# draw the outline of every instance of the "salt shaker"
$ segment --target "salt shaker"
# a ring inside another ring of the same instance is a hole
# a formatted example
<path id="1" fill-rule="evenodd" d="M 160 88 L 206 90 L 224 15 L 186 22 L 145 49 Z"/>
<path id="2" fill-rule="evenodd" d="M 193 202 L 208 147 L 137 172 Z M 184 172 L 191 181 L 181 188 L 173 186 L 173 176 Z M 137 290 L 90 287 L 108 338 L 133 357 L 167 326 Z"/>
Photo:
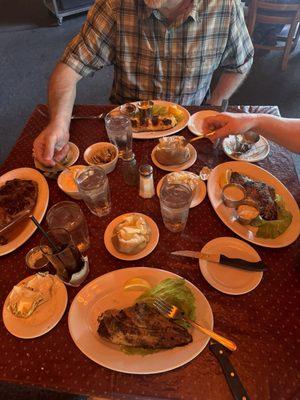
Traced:
<path id="1" fill-rule="evenodd" d="M 125 183 L 131 186 L 138 186 L 139 174 L 137 163 L 135 158 L 135 154 L 132 152 L 126 152 L 122 158 L 122 173 Z"/>
<path id="2" fill-rule="evenodd" d="M 153 167 L 150 165 L 141 165 L 139 169 L 140 174 L 139 195 L 143 198 L 151 198 L 153 197 L 155 193 L 153 177 Z"/>

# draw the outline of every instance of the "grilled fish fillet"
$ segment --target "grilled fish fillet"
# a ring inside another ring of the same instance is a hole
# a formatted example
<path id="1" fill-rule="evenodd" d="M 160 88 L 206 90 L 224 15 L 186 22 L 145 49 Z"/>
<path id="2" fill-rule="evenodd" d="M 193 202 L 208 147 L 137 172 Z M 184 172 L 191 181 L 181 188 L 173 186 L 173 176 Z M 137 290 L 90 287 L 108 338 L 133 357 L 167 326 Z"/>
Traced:
<path id="1" fill-rule="evenodd" d="M 13 221 L 22 211 L 28 210 L 32 211 L 35 206 L 37 200 L 38 192 L 38 184 L 34 181 L 30 180 L 18 179 L 8 180 L 3 186 L 0 187 L 0 228 L 4 227 Z"/>
<path id="2" fill-rule="evenodd" d="M 275 201 L 276 196 L 275 189 L 263 182 L 253 180 L 245 175 L 236 172 L 232 172 L 230 180 L 230 183 L 234 183 L 243 186 L 246 191 L 246 196 L 254 200 L 258 205 L 261 217 L 266 220 L 273 220 L 277 219 L 277 207 Z"/>
<path id="3" fill-rule="evenodd" d="M 147 349 L 168 349 L 185 345 L 192 342 L 192 337 L 187 329 L 178 325 L 173 321 L 164 317 L 152 307 L 145 303 L 137 303 L 134 306 L 120 310 L 106 310 L 98 319 L 99 325 L 98 332 L 101 337 L 106 339 L 113 343 L 120 345 L 124 345 L 134 347 L 141 347 Z"/>

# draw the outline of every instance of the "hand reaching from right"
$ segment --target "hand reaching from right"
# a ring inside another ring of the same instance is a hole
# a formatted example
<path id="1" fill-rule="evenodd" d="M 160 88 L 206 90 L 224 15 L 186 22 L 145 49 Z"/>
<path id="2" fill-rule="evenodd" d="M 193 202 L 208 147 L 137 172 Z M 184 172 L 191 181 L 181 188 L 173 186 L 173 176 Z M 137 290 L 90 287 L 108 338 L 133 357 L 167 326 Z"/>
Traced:
<path id="1" fill-rule="evenodd" d="M 214 141 L 220 138 L 224 138 L 229 135 L 233 135 L 242 134 L 254 128 L 255 126 L 256 117 L 255 114 L 224 113 L 222 113 L 215 116 L 205 118 L 203 127 L 204 131 L 210 132 L 214 130 L 216 132 L 208 138 Z"/>

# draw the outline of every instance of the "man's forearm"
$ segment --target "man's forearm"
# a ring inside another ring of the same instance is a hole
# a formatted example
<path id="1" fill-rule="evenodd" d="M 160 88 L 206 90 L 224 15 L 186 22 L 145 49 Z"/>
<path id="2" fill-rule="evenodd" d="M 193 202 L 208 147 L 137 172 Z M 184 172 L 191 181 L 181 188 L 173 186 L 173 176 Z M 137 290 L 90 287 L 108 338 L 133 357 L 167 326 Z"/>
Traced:
<path id="1" fill-rule="evenodd" d="M 224 72 L 220 77 L 219 81 L 214 89 L 210 98 L 209 103 L 213 105 L 220 106 L 223 99 L 229 99 L 242 83 L 245 79 L 247 75 L 246 73 L 242 74 L 240 73 L 228 72 Z"/>
<path id="2" fill-rule="evenodd" d="M 270 115 L 262 114 L 255 114 L 255 130 L 259 133 L 276 142 L 286 147 L 293 152 L 300 153 L 300 119 L 296 119 L 282 118 Z"/>
<path id="3" fill-rule="evenodd" d="M 59 63 L 53 72 L 49 82 L 48 95 L 48 100 L 50 115 L 50 122 L 60 126 L 68 130 L 76 95 L 76 87 L 77 83 L 82 77 L 65 64 Z"/>

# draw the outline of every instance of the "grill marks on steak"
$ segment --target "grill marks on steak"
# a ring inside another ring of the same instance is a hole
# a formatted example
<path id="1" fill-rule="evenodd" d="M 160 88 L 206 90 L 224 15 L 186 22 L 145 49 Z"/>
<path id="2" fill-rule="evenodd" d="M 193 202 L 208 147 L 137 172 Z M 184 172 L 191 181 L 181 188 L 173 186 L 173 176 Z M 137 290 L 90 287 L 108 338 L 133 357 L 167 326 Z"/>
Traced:
<path id="1" fill-rule="evenodd" d="M 5 226 L 14 220 L 20 212 L 33 209 L 36 203 L 38 192 L 38 186 L 36 182 L 30 180 L 14 179 L 8 181 L 2 186 L 0 188 L 0 228 Z"/>
<path id="2" fill-rule="evenodd" d="M 120 310 L 107 310 L 98 318 L 99 326 L 98 331 L 99 335 L 113 343 L 120 345 L 124 345 L 134 347 L 141 347 L 147 349 L 168 349 L 185 345 L 192 342 L 192 337 L 187 329 L 180 326 L 173 321 L 166 318 L 152 307 L 145 303 L 137 303 L 134 306 Z"/>
<path id="3" fill-rule="evenodd" d="M 254 200 L 258 205 L 261 217 L 266 220 L 273 220 L 277 219 L 277 207 L 275 201 L 276 196 L 275 189 L 263 182 L 253 180 L 245 175 L 236 172 L 232 172 L 231 176 L 230 183 L 234 183 L 239 184 L 245 188 L 246 192 L 246 196 Z"/>

